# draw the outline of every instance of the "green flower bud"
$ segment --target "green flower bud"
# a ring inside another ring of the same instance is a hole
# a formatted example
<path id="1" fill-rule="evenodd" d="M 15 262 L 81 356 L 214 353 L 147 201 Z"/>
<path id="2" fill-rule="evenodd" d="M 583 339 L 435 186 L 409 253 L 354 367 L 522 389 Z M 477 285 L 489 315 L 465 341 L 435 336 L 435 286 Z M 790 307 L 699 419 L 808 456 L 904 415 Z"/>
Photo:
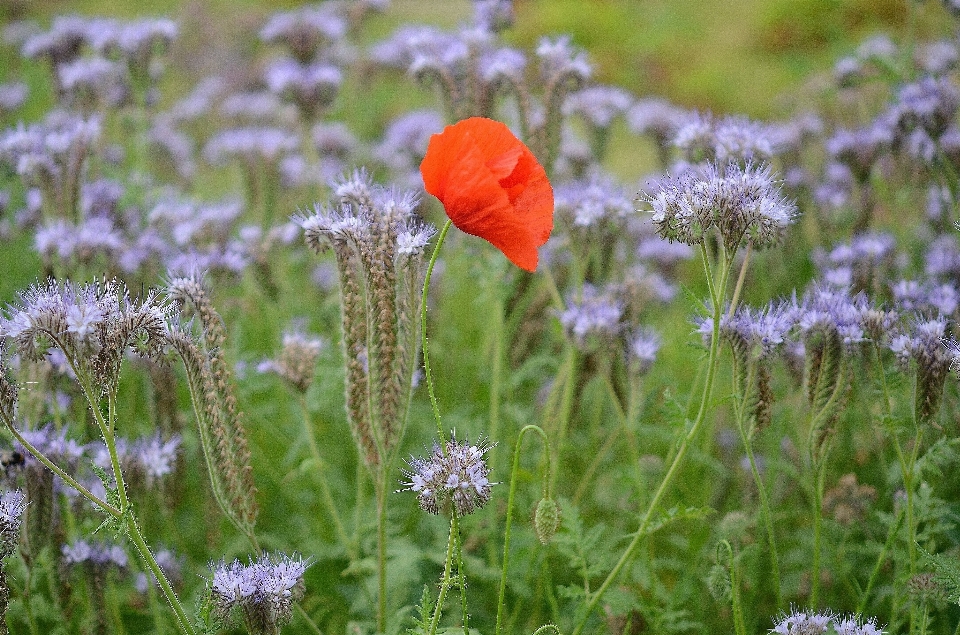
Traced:
<path id="1" fill-rule="evenodd" d="M 547 497 L 540 500 L 535 511 L 534 524 L 536 534 L 541 543 L 545 545 L 549 543 L 561 524 L 561 510 L 555 501 L 551 498 Z"/>

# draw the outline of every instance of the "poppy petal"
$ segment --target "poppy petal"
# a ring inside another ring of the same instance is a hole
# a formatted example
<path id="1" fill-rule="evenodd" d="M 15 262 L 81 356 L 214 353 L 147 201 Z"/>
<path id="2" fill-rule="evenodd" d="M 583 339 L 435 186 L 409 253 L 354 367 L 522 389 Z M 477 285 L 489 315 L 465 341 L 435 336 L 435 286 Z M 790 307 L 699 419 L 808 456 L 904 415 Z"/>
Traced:
<path id="1" fill-rule="evenodd" d="M 517 266 L 530 271 L 535 270 L 538 258 L 536 249 L 547 241 L 553 225 L 553 193 L 545 172 L 529 149 L 502 123 L 482 118 L 472 118 L 460 122 L 431 137 L 421 170 L 426 190 L 441 200 L 448 216 L 461 231 L 483 238 L 498 248 Z"/>

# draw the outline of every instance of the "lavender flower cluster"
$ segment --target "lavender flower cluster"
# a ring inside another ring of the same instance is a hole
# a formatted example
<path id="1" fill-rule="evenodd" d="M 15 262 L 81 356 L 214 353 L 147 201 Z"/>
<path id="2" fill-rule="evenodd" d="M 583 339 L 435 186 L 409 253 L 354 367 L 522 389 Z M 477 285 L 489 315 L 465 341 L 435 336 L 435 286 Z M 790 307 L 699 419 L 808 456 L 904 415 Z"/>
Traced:
<path id="1" fill-rule="evenodd" d="M 420 508 L 431 514 L 454 513 L 461 518 L 481 508 L 490 500 L 493 483 L 489 481 L 489 470 L 483 456 L 491 449 L 491 445 L 482 440 L 473 446 L 466 441 L 460 442 L 453 438 L 442 446 L 435 445 L 432 455 L 426 459 L 411 457 L 408 462 L 410 468 L 404 472 L 409 480 L 401 491 L 416 491 Z"/>
<path id="2" fill-rule="evenodd" d="M 211 564 L 212 576 L 209 587 L 214 609 L 221 620 L 229 622 L 233 613 L 239 612 L 245 624 L 256 633 L 278 632 L 280 628 L 290 621 L 293 606 L 303 595 L 303 576 L 310 563 L 309 559 L 304 559 L 298 555 L 288 556 L 284 554 L 266 554 L 245 565 L 238 560 L 229 563 Z"/>

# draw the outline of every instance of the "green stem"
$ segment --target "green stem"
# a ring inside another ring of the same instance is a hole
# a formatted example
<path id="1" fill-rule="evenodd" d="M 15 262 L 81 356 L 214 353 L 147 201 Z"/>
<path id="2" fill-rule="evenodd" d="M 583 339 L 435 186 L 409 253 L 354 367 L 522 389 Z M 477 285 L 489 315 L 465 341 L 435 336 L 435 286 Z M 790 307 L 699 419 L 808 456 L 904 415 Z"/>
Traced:
<path id="1" fill-rule="evenodd" d="M 325 474 L 325 464 L 320 453 L 306 401 L 305 395 L 299 394 L 299 401 L 304 429 L 316 467 L 323 500 L 334 523 L 336 532 L 341 543 L 347 550 L 348 556 L 352 562 L 358 556 L 352 549 L 353 541 L 349 539 L 329 488 Z"/>
<path id="2" fill-rule="evenodd" d="M 457 567 L 457 576 L 460 587 L 461 611 L 461 620 L 464 635 L 470 635 L 469 630 L 469 617 L 467 608 L 466 587 L 465 575 L 462 552 L 463 542 L 458 531 L 456 551 Z"/>
<path id="3" fill-rule="evenodd" d="M 454 510 L 451 520 L 450 534 L 448 540 L 448 545 L 440 591 L 431 620 L 428 631 L 426 635 L 435 635 L 436 633 L 444 601 L 451 582 L 451 576 L 450 576 L 458 532 L 458 518 Z"/>
<path id="4" fill-rule="evenodd" d="M 302 607 L 297 603 L 294 604 L 294 609 L 297 613 L 306 623 L 310 628 L 311 632 L 315 635 L 323 635 L 323 633 L 320 629 Z"/>
<path id="5" fill-rule="evenodd" d="M 814 499 L 813 503 L 814 525 L 814 534 L 813 557 L 811 577 L 811 587 L 810 605 L 815 611 L 819 604 L 819 596 L 821 565 L 822 516 L 823 485 L 825 476 L 825 466 L 815 466 Z"/>
<path id="6" fill-rule="evenodd" d="M 753 476 L 757 487 L 761 505 L 761 512 L 767 535 L 770 554 L 771 571 L 773 580 L 773 588 L 777 607 L 780 606 L 782 597 L 781 592 L 779 561 L 778 553 L 768 496 L 765 486 L 757 468 L 755 458 L 750 441 L 741 434 Z"/>
<path id="7" fill-rule="evenodd" d="M 428 265 L 424 281 L 420 310 L 421 316 L 421 342 L 425 376 L 434 416 L 436 421 L 438 436 L 441 446 L 446 444 L 446 435 L 443 429 L 432 377 L 429 356 L 427 330 L 427 300 L 432 273 L 441 248 L 448 231 L 452 225 L 452 221 L 448 219 L 442 228 Z"/>
<path id="8" fill-rule="evenodd" d="M 513 515 L 513 506 L 517 485 L 521 444 L 525 433 L 533 431 L 540 435 L 544 445 L 544 455 L 546 476 L 543 480 L 545 489 L 544 496 L 549 495 L 549 488 L 551 470 L 549 446 L 547 435 L 539 426 L 531 424 L 521 429 L 516 442 L 507 505 L 507 513 L 504 532 L 504 552 L 498 596 L 497 614 L 495 631 L 495 635 L 501 635 L 503 617 L 506 583 L 510 552 L 510 544 Z"/>
<path id="9" fill-rule="evenodd" d="M 378 562 L 378 602 L 377 621 L 379 633 L 386 633 L 387 597 L 386 572 L 387 558 L 386 545 L 387 541 L 386 530 L 387 519 L 386 514 L 386 483 L 387 471 L 384 466 L 380 464 L 376 489 L 377 505 L 377 540 Z"/>
<path id="10" fill-rule="evenodd" d="M 123 517 L 121 511 L 95 495 L 55 464 L 28 441 L 22 435 L 13 425 L 11 421 L 4 418 L 4 423 L 10 432 L 25 449 L 45 466 L 91 502 L 106 513 L 116 519 Z"/>
<path id="11" fill-rule="evenodd" d="M 181 631 L 186 635 L 195 635 L 195 632 L 184 610 L 167 578 L 155 559 L 140 532 L 132 513 L 126 515 L 126 525 L 127 531 L 142 558 L 155 577 L 174 613 Z"/>
<path id="12" fill-rule="evenodd" d="M 777 549 L 768 496 L 763 480 L 757 468 L 750 435 L 747 430 L 747 425 L 745 413 L 746 392 L 750 391 L 756 370 L 756 362 L 751 367 L 747 377 L 745 392 L 739 401 L 739 405 L 735 406 L 737 426 L 750 466 L 760 500 L 762 519 L 766 530 L 770 552 L 770 557 L 773 588 L 777 606 L 779 607 L 782 599 L 778 553 Z M 735 391 L 736 391 L 736 369 L 733 374 Z"/>
<path id="13" fill-rule="evenodd" d="M 719 281 L 716 287 L 713 282 L 713 273 L 705 248 L 701 243 L 700 250 L 711 295 L 713 324 L 707 367 L 707 374 L 698 412 L 693 424 L 682 438 L 674 457 L 658 488 L 651 499 L 633 538 L 615 565 L 601 585 L 589 598 L 584 612 L 571 635 L 580 635 L 593 611 L 605 593 L 616 579 L 621 571 L 632 558 L 646 534 L 658 506 L 678 471 L 692 442 L 706 419 L 706 414 L 709 409 L 716 372 L 719 344 L 719 328 L 722 315 L 722 302 L 731 265 L 732 256 L 725 258 Z"/>
<path id="14" fill-rule="evenodd" d="M 905 517 L 904 511 L 902 509 L 897 516 L 896 522 L 892 524 L 888 532 L 887 538 L 874 566 L 862 597 L 858 605 L 856 613 L 861 615 L 865 612 L 871 591 L 887 559 L 887 554 L 891 549 L 902 525 Z"/>
<path id="15" fill-rule="evenodd" d="M 180 629 L 187 635 L 194 635 L 194 630 L 182 606 L 173 589 L 142 536 L 138 527 L 128 499 L 115 442 L 114 429 L 116 413 L 115 392 L 108 393 L 108 419 L 104 420 L 102 413 L 95 402 L 91 400 L 91 391 L 84 385 L 84 392 L 98 422 L 110 457 L 120 506 L 121 518 L 124 522 L 127 532 L 144 561 L 156 578 L 177 618 Z"/>
<path id="16" fill-rule="evenodd" d="M 731 590 L 731 599 L 733 618 L 735 631 L 737 635 L 746 635 L 746 630 L 740 586 L 735 558 L 732 547 L 728 541 L 724 540 L 718 546 L 718 550 L 722 549 L 726 551 L 729 567 Z"/>
<path id="17" fill-rule="evenodd" d="M 747 245 L 743 260 L 733 293 L 728 313 L 728 316 L 732 316 L 734 312 L 739 299 L 740 293 L 742 289 L 749 263 L 752 250 L 752 240 Z"/>

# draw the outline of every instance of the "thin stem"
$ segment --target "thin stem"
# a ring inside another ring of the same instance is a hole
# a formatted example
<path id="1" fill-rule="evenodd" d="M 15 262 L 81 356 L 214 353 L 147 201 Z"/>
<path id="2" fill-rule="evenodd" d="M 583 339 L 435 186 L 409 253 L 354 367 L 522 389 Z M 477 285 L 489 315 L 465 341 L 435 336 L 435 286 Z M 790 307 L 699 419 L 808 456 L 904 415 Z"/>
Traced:
<path id="1" fill-rule="evenodd" d="M 704 421 L 711 401 L 713 384 L 715 379 L 719 346 L 719 329 L 722 312 L 722 304 L 731 263 L 729 257 L 724 259 L 724 264 L 718 284 L 714 287 L 713 274 L 705 248 L 701 243 L 700 250 L 711 295 L 713 318 L 713 325 L 707 367 L 707 374 L 698 412 L 693 424 L 681 440 L 673 460 L 648 506 L 633 538 L 611 571 L 598 589 L 591 595 L 584 612 L 571 635 L 580 635 L 587 621 L 606 591 L 611 586 L 627 563 L 631 560 L 644 537 L 649 527 L 658 506 L 679 470 L 691 443 L 695 438 Z"/>
<path id="2" fill-rule="evenodd" d="M 126 512 L 130 508 L 119 460 L 114 433 L 115 413 L 115 395 L 112 391 L 108 397 L 108 420 L 102 431 L 107 449 L 110 456 L 112 469 L 119 499 L 121 512 Z"/>
<path id="3" fill-rule="evenodd" d="M 456 548 L 457 570 L 457 576 L 460 586 L 461 612 L 461 620 L 464 635 L 470 635 L 469 630 L 469 617 L 467 607 L 466 588 L 466 584 L 463 560 L 462 552 L 463 542 L 459 532 L 459 526 L 458 528 L 457 543 Z"/>
<path id="4" fill-rule="evenodd" d="M 324 475 L 325 469 L 325 464 L 320 453 L 308 408 L 305 395 L 300 394 L 298 400 L 301 411 L 304 429 L 316 467 L 323 500 L 334 523 L 336 532 L 341 543 L 347 550 L 349 558 L 353 561 L 358 556 L 352 549 L 353 541 L 349 539 Z"/>
<path id="5" fill-rule="evenodd" d="M 751 437 L 747 430 L 747 423 L 745 419 L 745 403 L 756 372 L 756 363 L 753 363 L 748 372 L 745 391 L 735 408 L 738 431 L 750 464 L 751 472 L 758 490 L 761 507 L 761 514 L 767 534 L 776 604 L 779 608 L 782 599 L 780 577 L 779 560 L 767 491 L 756 464 Z M 734 371 L 733 376 L 735 392 L 737 385 L 736 377 L 738 372 Z"/>
<path id="6" fill-rule="evenodd" d="M 735 631 L 737 635 L 746 635 L 747 632 L 744 619 L 742 599 L 740 591 L 740 583 L 737 570 L 736 563 L 732 547 L 728 541 L 724 540 L 718 548 L 726 551 L 729 564 L 729 568 L 731 588 L 731 599 L 733 618 Z"/>
<path id="7" fill-rule="evenodd" d="M 435 635 L 442 611 L 442 607 L 448 590 L 450 586 L 451 578 L 450 574 L 458 531 L 458 520 L 455 510 L 452 515 L 448 545 L 440 591 L 431 620 L 428 631 L 426 635 Z"/>
<path id="8" fill-rule="evenodd" d="M 752 251 L 752 241 L 748 241 L 744 257 L 732 296 L 728 313 L 728 317 L 732 316 L 736 308 L 749 264 Z"/>
<path id="9" fill-rule="evenodd" d="M 121 511 L 95 495 L 50 460 L 28 441 L 23 436 L 11 423 L 4 418 L 4 422 L 6 426 L 21 445 L 45 466 L 91 502 L 113 518 L 118 519 L 122 517 Z"/>
<path id="10" fill-rule="evenodd" d="M 814 536 L 813 557 L 811 577 L 811 585 L 810 606 L 814 609 L 818 608 L 820 581 L 821 565 L 822 519 L 822 503 L 825 466 L 818 466 L 815 473 L 813 510 L 814 518 Z"/>
<path id="11" fill-rule="evenodd" d="M 306 612 L 299 604 L 295 603 L 294 608 L 297 613 L 307 624 L 312 632 L 316 635 L 323 635 L 323 633 Z"/>
<path id="12" fill-rule="evenodd" d="M 876 581 L 887 558 L 887 554 L 891 549 L 905 518 L 904 510 L 901 510 L 897 516 L 896 522 L 891 525 L 887 538 L 872 571 L 865 590 L 858 606 L 856 613 L 861 615 L 865 612 L 868 600 L 872 589 Z"/>
<path id="13" fill-rule="evenodd" d="M 134 543 L 141 557 L 150 569 L 164 593 L 167 600 L 175 614 L 181 631 L 186 635 L 195 635 L 195 632 L 188 618 L 173 589 L 142 536 L 135 520 L 132 514 L 126 514 L 126 521 L 127 532 Z"/>
<path id="14" fill-rule="evenodd" d="M 764 484 L 757 467 L 751 443 L 743 436 L 745 449 L 754 479 L 757 487 L 761 505 L 761 512 L 766 530 L 770 552 L 770 559 L 775 597 L 777 606 L 780 606 L 782 597 L 781 592 L 779 561 L 778 553 L 768 495 Z"/>
<path id="15" fill-rule="evenodd" d="M 420 310 L 421 316 L 421 328 L 422 350 L 425 376 L 434 416 L 437 426 L 438 437 L 442 447 L 446 442 L 446 436 L 442 425 L 439 408 L 432 378 L 429 356 L 427 330 L 427 300 L 432 273 L 441 248 L 448 231 L 452 225 L 452 221 L 448 219 L 441 230 L 435 247 L 428 265 L 424 281 Z"/>
<path id="16" fill-rule="evenodd" d="M 525 434 L 532 431 L 540 435 L 544 445 L 544 455 L 546 476 L 544 480 L 545 486 L 549 484 L 551 471 L 549 445 L 546 433 L 538 426 L 530 424 L 520 430 L 515 446 L 513 465 L 511 473 L 504 533 L 504 552 L 500 584 L 498 594 L 497 616 L 496 620 L 495 635 L 500 635 L 502 627 L 506 584 L 509 561 L 509 554 L 511 533 L 513 517 L 513 506 L 519 471 L 519 464 L 521 444 Z M 546 490 L 544 496 L 550 493 Z"/>
<path id="17" fill-rule="evenodd" d="M 377 621 L 379 633 L 386 633 L 387 598 L 386 571 L 386 564 L 387 558 L 386 545 L 387 541 L 386 532 L 387 519 L 386 514 L 386 479 L 387 471 L 383 465 L 379 464 L 378 482 L 376 486 L 377 508 L 377 540 L 378 562 L 378 602 Z"/>

